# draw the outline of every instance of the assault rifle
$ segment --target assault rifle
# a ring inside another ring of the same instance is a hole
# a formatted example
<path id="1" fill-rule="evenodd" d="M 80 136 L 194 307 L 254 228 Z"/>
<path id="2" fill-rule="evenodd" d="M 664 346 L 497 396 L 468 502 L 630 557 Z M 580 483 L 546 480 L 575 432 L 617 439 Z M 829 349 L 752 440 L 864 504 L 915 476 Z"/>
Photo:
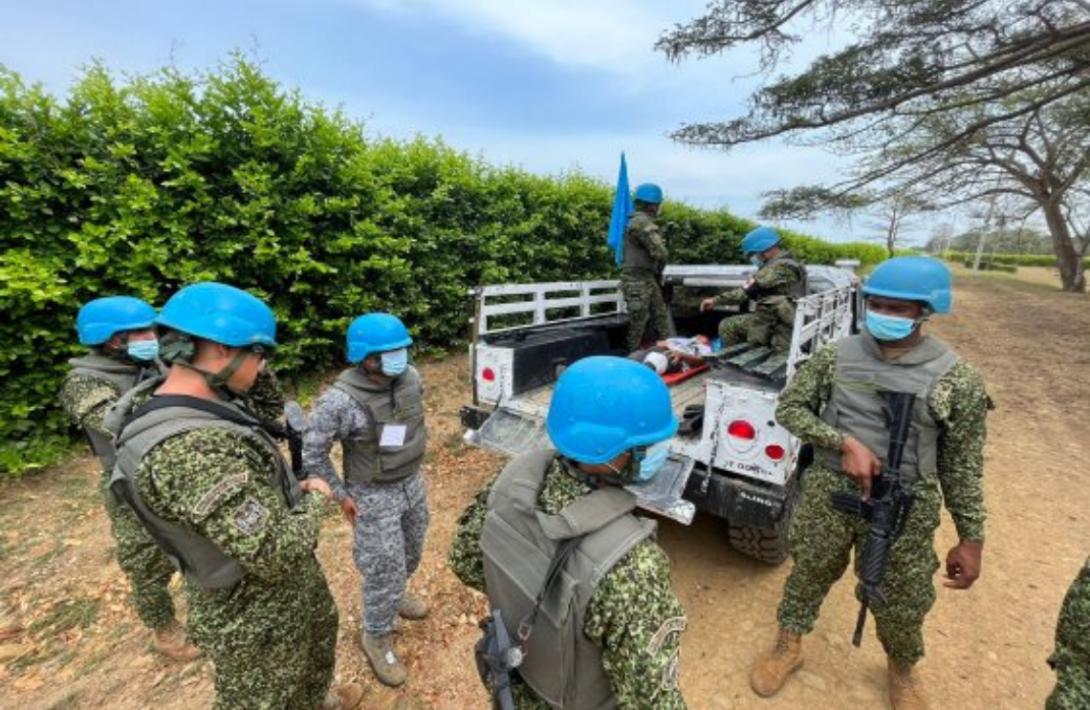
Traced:
<path id="1" fill-rule="evenodd" d="M 916 394 L 900 392 L 884 392 L 886 424 L 890 434 L 888 453 L 880 476 L 874 479 L 870 498 L 866 499 L 848 492 L 833 492 L 831 501 L 833 508 L 841 512 L 857 516 L 871 524 L 858 566 L 858 584 L 857 591 L 861 605 L 852 642 L 856 647 L 860 647 L 868 609 L 873 600 L 885 605 L 887 600 L 881 588 L 892 545 L 902 532 L 913 504 L 914 496 L 911 486 L 902 481 L 900 473 L 903 455 L 910 431 Z"/>
<path id="2" fill-rule="evenodd" d="M 497 608 L 492 610 L 490 615 L 481 620 L 479 624 L 483 634 L 475 646 L 475 655 L 479 676 L 491 695 L 493 710 L 515 710 L 511 687 L 511 671 L 522 664 L 522 650 L 518 644 L 512 643 L 503 620 L 501 611 Z"/>
<path id="3" fill-rule="evenodd" d="M 294 401 L 290 401 L 285 404 L 285 416 L 286 426 L 284 430 L 284 437 L 288 444 L 292 471 L 296 478 L 301 481 L 307 478 L 308 474 L 304 471 L 302 457 L 302 435 L 307 426 L 306 414 L 300 405 Z"/>

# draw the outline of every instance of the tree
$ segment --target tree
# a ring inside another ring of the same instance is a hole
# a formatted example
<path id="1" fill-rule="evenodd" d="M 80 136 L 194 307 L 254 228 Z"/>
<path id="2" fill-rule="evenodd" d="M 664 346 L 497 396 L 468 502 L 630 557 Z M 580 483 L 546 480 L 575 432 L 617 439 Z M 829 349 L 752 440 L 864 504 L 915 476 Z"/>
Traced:
<path id="1" fill-rule="evenodd" d="M 1073 200 L 1082 193 L 1090 156 L 1090 91 L 1090 0 L 722 0 L 711 4 L 706 15 L 665 33 L 656 46 L 676 61 L 690 54 L 710 55 L 749 43 L 760 45 L 762 68 L 768 73 L 781 68 L 799 35 L 788 31 L 808 18 L 815 24 L 849 21 L 857 40 L 839 51 L 819 58 L 801 72 L 768 83 L 751 96 L 748 114 L 725 122 L 687 124 L 672 135 L 682 142 L 726 148 L 778 136 L 797 142 L 821 143 L 835 152 L 859 158 L 848 180 L 831 188 L 807 188 L 812 199 L 824 190 L 828 205 L 835 210 L 840 199 L 879 184 L 887 191 L 926 196 L 940 207 L 999 193 L 1017 196 L 1042 214 L 1051 234 L 1064 290 L 1085 291 L 1081 257 L 1086 251 L 1086 218 Z"/>
<path id="2" fill-rule="evenodd" d="M 875 240 L 883 243 L 891 259 L 909 234 L 919 228 L 918 215 L 932 210 L 933 206 L 922 197 L 913 193 L 896 191 L 856 192 L 838 191 L 819 186 L 803 186 L 787 190 L 773 190 L 763 194 L 766 200 L 758 215 L 763 219 L 777 220 L 788 219 L 811 219 L 821 212 L 830 213 L 838 218 L 849 221 L 861 214 L 865 218 L 864 227 L 882 233 Z"/>

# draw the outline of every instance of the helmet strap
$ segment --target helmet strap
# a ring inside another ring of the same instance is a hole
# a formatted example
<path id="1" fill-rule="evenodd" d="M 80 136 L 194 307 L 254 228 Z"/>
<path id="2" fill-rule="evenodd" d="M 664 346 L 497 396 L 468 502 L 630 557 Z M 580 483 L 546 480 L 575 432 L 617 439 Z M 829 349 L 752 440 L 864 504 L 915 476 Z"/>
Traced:
<path id="1" fill-rule="evenodd" d="M 178 360 L 173 363 L 177 365 L 200 374 L 211 389 L 225 399 L 229 399 L 234 394 L 238 394 L 227 384 L 230 379 L 241 366 L 250 353 L 245 350 L 240 350 L 225 367 L 216 372 L 212 372 L 199 367 L 188 361 Z"/>

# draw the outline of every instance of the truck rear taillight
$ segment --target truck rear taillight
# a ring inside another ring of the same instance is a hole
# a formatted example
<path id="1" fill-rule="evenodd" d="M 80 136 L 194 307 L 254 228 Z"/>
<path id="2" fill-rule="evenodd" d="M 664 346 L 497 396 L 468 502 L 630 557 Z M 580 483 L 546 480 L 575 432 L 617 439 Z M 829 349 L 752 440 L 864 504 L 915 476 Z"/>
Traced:
<path id="1" fill-rule="evenodd" d="M 487 367 L 482 370 L 481 376 L 483 380 L 490 383 L 496 381 L 496 376 L 495 371 L 491 368 Z"/>
<path id="2" fill-rule="evenodd" d="M 765 447 L 765 454 L 770 459 L 777 462 L 782 460 L 786 453 L 784 448 L 777 444 L 772 444 Z"/>
<path id="3" fill-rule="evenodd" d="M 754 426 L 748 422 L 743 420 L 736 420 L 731 422 L 727 427 L 727 434 L 736 438 L 748 440 L 752 440 L 756 438 L 756 431 Z"/>

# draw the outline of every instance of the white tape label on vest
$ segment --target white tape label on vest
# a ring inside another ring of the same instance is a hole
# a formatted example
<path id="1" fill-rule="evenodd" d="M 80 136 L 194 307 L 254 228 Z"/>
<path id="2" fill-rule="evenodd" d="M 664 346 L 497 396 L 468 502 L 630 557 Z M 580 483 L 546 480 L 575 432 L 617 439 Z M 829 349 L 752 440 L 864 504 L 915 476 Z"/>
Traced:
<path id="1" fill-rule="evenodd" d="M 384 448 L 391 448 L 404 446 L 407 432 L 407 425 L 385 424 L 382 429 L 379 445 Z"/>

